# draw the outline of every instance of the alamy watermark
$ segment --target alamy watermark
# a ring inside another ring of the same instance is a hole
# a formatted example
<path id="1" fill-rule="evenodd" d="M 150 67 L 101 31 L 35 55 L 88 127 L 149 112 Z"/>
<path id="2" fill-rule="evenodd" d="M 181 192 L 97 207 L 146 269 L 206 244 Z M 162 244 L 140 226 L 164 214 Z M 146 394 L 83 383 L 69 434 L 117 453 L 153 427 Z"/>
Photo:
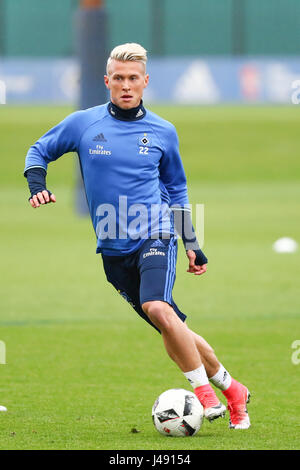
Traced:
<path id="1" fill-rule="evenodd" d="M 292 88 L 294 91 L 292 92 L 291 99 L 292 103 L 297 105 L 300 104 L 300 79 L 298 80 L 294 80 L 292 83 Z"/>
<path id="2" fill-rule="evenodd" d="M 0 364 L 6 364 L 6 346 L 4 342 L 0 340 Z"/>
<path id="3" fill-rule="evenodd" d="M 296 350 L 292 353 L 291 360 L 292 364 L 297 365 L 299 365 L 300 363 L 300 340 L 294 340 L 292 344 L 291 343 L 291 348 Z"/>
<path id="4" fill-rule="evenodd" d="M 118 199 L 118 204 L 115 205 L 107 203 L 100 204 L 97 208 L 96 213 L 97 219 L 96 232 L 98 239 L 103 240 L 109 239 L 112 240 L 117 239 L 121 240 L 130 239 L 134 240 L 145 239 L 170 238 L 171 234 L 175 233 L 192 244 L 196 238 L 201 248 L 204 246 L 204 204 L 187 204 L 182 207 L 178 205 L 174 205 L 170 208 L 167 203 L 149 204 L 145 204 L 139 203 L 129 204 L 127 196 L 120 195 Z M 194 217 L 193 225 L 188 222 Z"/>
<path id="5" fill-rule="evenodd" d="M 6 83 L 2 80 L 0 80 L 0 105 L 5 105 L 6 103 Z"/>

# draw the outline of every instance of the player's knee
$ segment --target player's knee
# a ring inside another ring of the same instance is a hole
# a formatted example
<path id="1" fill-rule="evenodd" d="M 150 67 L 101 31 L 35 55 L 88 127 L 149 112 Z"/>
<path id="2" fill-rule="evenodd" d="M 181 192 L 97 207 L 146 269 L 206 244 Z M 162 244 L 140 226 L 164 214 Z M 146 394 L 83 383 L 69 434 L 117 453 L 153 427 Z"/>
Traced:
<path id="1" fill-rule="evenodd" d="M 152 302 L 147 302 L 142 305 L 143 310 L 150 320 L 156 326 L 161 330 L 165 330 L 170 328 L 170 309 L 168 305 L 164 302 L 158 301 L 150 301 Z"/>

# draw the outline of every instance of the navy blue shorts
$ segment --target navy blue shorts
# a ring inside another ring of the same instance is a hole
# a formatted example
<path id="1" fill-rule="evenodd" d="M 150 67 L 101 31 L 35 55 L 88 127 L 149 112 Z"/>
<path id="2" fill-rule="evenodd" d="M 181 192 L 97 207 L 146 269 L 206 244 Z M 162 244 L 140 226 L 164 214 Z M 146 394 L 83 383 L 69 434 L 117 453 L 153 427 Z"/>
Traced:
<path id="1" fill-rule="evenodd" d="M 104 269 L 107 279 L 115 288 L 119 293 L 136 311 L 141 317 L 158 330 L 143 311 L 141 305 L 148 301 L 153 301 L 157 300 L 166 302 L 171 305 L 180 319 L 183 321 L 187 318 L 178 308 L 173 299 L 172 292 L 176 275 L 177 247 L 177 241 L 172 235 L 170 239 L 147 239 L 138 250 L 128 255 L 122 256 L 112 256 L 102 255 Z"/>

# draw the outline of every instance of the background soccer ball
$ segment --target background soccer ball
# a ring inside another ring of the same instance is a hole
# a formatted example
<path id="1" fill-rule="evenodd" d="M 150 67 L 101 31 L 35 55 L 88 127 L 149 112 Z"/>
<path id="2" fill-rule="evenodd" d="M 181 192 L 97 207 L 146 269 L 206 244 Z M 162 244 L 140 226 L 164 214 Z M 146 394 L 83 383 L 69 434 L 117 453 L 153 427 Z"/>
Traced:
<path id="1" fill-rule="evenodd" d="M 195 394 L 184 389 L 170 389 L 161 394 L 156 400 L 152 408 L 152 419 L 157 431 L 164 435 L 180 437 L 191 436 L 195 435 L 199 430 L 203 421 L 203 407 Z"/>

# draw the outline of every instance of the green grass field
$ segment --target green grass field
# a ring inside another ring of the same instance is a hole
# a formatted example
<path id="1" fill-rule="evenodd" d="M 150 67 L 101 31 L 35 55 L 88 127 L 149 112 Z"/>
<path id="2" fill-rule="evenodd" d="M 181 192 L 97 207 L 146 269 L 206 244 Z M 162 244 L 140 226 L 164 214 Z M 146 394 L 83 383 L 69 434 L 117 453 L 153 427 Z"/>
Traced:
<path id="1" fill-rule="evenodd" d="M 151 408 L 156 397 L 166 389 L 178 387 L 189 388 L 189 384 L 166 355 L 159 335 L 140 319 L 106 281 L 99 256 L 95 256 L 95 237 L 90 219 L 78 217 L 74 212 L 74 178 L 75 158 L 68 154 L 48 168 L 48 186 L 56 194 L 57 204 L 33 210 L 27 201 L 28 191 L 22 172 L 27 149 L 42 134 L 71 111 L 67 108 L 2 107 L 0 111 L 1 169 L 1 296 L 0 339 L 6 344 L 6 364 L 0 365 L 0 404 L 7 406 L 7 413 L 0 413 L 0 449 L 115 449 L 119 450 L 262 449 L 298 449 L 300 440 L 300 366 L 292 363 L 292 342 L 300 338 L 300 254 L 277 254 L 272 251 L 272 242 L 285 235 L 300 241 L 300 197 L 299 108 L 287 107 L 152 108 L 177 126 L 188 182 L 191 202 L 205 203 L 205 252 L 210 260 L 208 272 L 199 278 L 186 273 L 187 264 L 184 250 L 180 244 L 174 299 L 188 317 L 188 324 L 211 343 L 219 358 L 232 375 L 246 384 L 253 394 L 249 409 L 252 425 L 248 431 L 228 430 L 228 416 L 211 424 L 206 422 L 194 438 L 167 438 L 158 434 L 151 421 Z"/>

